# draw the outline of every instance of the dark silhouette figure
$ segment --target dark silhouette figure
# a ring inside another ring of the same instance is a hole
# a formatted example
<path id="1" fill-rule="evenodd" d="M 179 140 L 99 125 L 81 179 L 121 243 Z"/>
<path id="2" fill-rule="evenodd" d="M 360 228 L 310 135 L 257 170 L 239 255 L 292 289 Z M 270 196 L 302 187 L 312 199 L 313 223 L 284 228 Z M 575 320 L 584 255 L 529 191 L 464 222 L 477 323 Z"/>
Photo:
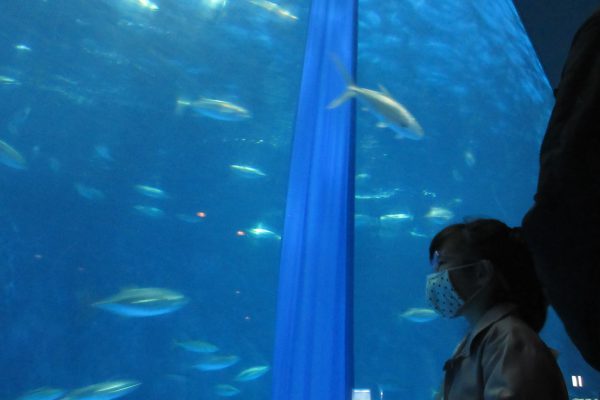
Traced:
<path id="1" fill-rule="evenodd" d="M 596 253 L 600 252 L 600 10 L 597 10 L 584 24 L 575 35 L 558 87 L 555 91 L 556 103 L 551 116 L 541 149 L 539 181 L 534 205 L 523 219 L 523 232 L 533 256 L 535 266 L 549 301 L 561 319 L 570 337 L 585 359 L 594 368 L 600 371 L 600 258 Z"/>

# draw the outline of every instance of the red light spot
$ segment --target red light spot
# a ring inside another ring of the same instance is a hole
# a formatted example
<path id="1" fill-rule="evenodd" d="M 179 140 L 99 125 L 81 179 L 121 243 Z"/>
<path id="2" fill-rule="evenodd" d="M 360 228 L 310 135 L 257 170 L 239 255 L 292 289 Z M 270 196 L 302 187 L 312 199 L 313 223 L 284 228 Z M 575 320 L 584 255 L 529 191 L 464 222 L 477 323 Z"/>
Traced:
<path id="1" fill-rule="evenodd" d="M 201 211 L 200 211 L 196 213 L 197 216 L 201 218 L 205 218 L 206 217 L 206 213 Z"/>
<path id="2" fill-rule="evenodd" d="M 237 236 L 244 236 L 247 234 L 244 231 L 240 230 L 239 229 L 236 233 Z"/>

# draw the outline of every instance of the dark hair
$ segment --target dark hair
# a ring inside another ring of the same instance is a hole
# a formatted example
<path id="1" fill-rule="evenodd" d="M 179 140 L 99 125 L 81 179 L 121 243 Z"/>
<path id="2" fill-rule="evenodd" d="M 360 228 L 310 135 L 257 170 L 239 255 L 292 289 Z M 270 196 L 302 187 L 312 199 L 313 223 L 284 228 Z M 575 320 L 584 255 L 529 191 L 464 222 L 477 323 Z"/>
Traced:
<path id="1" fill-rule="evenodd" d="M 535 271 L 531 255 L 526 243 L 522 237 L 520 228 L 510 228 L 502 222 L 494 219 L 477 219 L 463 223 L 451 225 L 443 229 L 432 239 L 429 250 L 430 261 L 435 251 L 439 249 L 449 237 L 459 235 L 469 247 L 483 259 L 489 260 L 494 266 L 496 272 L 500 274 L 505 283 L 503 289 L 499 284 L 495 294 L 497 301 L 508 301 L 517 305 L 521 317 L 534 331 L 539 332 L 545 323 L 548 304 L 541 285 Z"/>

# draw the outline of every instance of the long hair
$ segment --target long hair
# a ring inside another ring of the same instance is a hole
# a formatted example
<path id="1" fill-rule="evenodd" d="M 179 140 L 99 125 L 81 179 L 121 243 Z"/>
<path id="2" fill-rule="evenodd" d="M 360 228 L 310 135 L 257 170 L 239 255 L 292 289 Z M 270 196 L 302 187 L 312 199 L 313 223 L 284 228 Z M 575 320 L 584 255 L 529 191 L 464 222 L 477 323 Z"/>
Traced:
<path id="1" fill-rule="evenodd" d="M 430 261 L 435 251 L 439 249 L 449 237 L 459 235 L 462 239 L 480 258 L 489 260 L 494 266 L 495 272 L 501 275 L 504 285 L 497 285 L 494 292 L 495 300 L 512 302 L 517 305 L 520 316 L 534 331 L 539 332 L 542 328 L 546 320 L 548 304 L 541 285 L 536 274 L 530 252 L 525 241 L 521 235 L 520 228 L 510 228 L 502 222 L 494 219 L 478 219 L 467 222 L 451 225 L 443 229 L 432 239 L 429 250 Z"/>

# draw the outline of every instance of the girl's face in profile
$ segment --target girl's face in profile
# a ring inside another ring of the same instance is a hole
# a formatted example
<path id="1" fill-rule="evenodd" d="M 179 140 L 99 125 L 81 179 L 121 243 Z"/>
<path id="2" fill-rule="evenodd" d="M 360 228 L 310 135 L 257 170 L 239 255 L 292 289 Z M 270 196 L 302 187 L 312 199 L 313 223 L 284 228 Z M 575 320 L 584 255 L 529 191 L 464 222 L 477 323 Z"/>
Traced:
<path id="1" fill-rule="evenodd" d="M 482 258 L 472 248 L 467 245 L 461 237 L 454 235 L 446 239 L 436 251 L 432 261 L 433 267 L 435 272 L 450 270 L 478 262 Z M 478 268 L 462 268 L 449 275 L 450 280 L 458 295 L 464 300 L 469 299 L 479 287 L 480 272 Z"/>

